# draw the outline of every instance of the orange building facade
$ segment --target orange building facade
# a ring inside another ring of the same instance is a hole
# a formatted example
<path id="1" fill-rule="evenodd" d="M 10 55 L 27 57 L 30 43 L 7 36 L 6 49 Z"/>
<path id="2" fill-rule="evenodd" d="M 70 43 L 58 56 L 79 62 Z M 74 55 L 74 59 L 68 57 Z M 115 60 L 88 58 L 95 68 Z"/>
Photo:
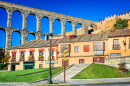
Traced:
<path id="1" fill-rule="evenodd" d="M 63 65 L 64 54 L 63 51 L 63 47 L 67 45 L 69 46 L 68 49 L 68 55 L 67 59 L 68 59 L 67 63 L 68 65 L 75 64 L 90 63 L 95 62 L 99 62 L 104 63 L 104 58 L 108 58 L 108 43 L 107 38 L 109 34 L 97 34 L 93 35 L 89 35 L 69 36 L 64 37 L 58 44 L 59 49 L 58 47 L 59 54 L 58 55 L 58 65 L 61 66 Z"/>
<path id="2" fill-rule="evenodd" d="M 125 29 L 121 30 L 118 30 L 109 35 L 108 40 L 108 44 L 109 48 L 108 46 L 109 57 L 112 58 L 124 56 L 130 56 L 130 29 Z"/>
<path id="3" fill-rule="evenodd" d="M 104 63 L 106 57 L 107 58 L 114 58 L 124 56 L 130 56 L 130 29 L 124 29 L 122 30 L 116 30 L 115 32 L 103 34 L 97 34 L 79 35 L 75 36 L 77 35 L 64 36 L 63 38 L 57 39 L 52 39 L 52 44 L 51 51 L 52 55 L 51 60 L 52 58 L 52 62 L 51 66 L 54 67 L 63 66 L 64 56 L 65 53 L 64 50 L 65 45 L 67 47 L 67 51 L 66 53 L 67 57 L 66 59 L 67 65 L 88 63 L 97 62 Z M 29 41 L 28 43 L 19 45 L 11 48 L 9 49 L 9 53 L 11 57 L 10 60 L 9 69 L 12 70 L 23 70 L 27 69 L 44 68 L 49 68 L 50 42 L 48 39 L 47 41 L 43 40 L 35 40 L 33 41 Z"/>

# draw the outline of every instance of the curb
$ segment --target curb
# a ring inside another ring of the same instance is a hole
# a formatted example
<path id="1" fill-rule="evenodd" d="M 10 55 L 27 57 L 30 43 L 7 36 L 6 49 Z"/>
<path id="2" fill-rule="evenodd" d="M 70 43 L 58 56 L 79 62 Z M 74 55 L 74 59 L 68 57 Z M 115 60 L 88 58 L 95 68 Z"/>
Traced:
<path id="1" fill-rule="evenodd" d="M 71 85 L 84 84 L 91 84 L 104 83 L 111 83 L 124 82 L 130 82 L 130 80 L 125 80 L 127 81 L 109 81 L 103 82 L 105 81 L 101 82 L 94 82 L 82 83 L 70 83 L 58 84 L 39 84 L 42 85 Z"/>

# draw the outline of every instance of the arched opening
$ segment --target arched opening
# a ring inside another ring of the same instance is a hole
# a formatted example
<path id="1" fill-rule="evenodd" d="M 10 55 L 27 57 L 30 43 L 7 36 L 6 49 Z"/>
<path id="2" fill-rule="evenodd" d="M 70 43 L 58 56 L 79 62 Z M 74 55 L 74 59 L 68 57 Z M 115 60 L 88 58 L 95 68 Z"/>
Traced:
<path id="1" fill-rule="evenodd" d="M 28 34 L 27 37 L 27 42 L 33 40 L 35 40 L 35 36 L 32 34 Z"/>
<path id="2" fill-rule="evenodd" d="M 77 24 L 76 27 L 76 29 L 82 28 L 82 25 L 81 24 Z"/>
<path id="3" fill-rule="evenodd" d="M 66 35 L 70 35 L 73 33 L 72 30 L 72 26 L 71 22 L 66 22 L 65 26 L 66 25 L 65 29 L 66 27 L 66 33 L 67 31 Z M 69 34 L 67 34 L 67 33 L 68 33 Z"/>
<path id="4" fill-rule="evenodd" d="M 42 33 L 49 33 L 49 21 L 47 17 L 43 17 L 41 20 L 41 29 Z"/>
<path id="5" fill-rule="evenodd" d="M 55 21 L 54 19 L 54 32 L 56 35 L 60 35 L 61 33 L 61 25 L 60 20 L 56 19 Z"/>
<path id="6" fill-rule="evenodd" d="M 1 28 L 0 30 L 0 48 L 3 47 L 1 48 L 5 48 L 5 46 L 6 34 Z"/>
<path id="7" fill-rule="evenodd" d="M 27 18 L 27 30 L 32 31 L 36 31 L 36 21 L 37 21 L 35 16 L 33 14 L 29 14 Z"/>
<path id="8" fill-rule="evenodd" d="M 12 14 L 12 26 L 13 28 L 22 29 L 22 21 L 23 21 L 21 13 L 18 11 L 14 11 Z"/>
<path id="9" fill-rule="evenodd" d="M 4 8 L 0 8 L 0 26 L 7 27 L 7 13 L 5 9 Z"/>
<path id="10" fill-rule="evenodd" d="M 44 34 L 41 38 L 41 39 L 45 39 L 45 35 Z"/>
<path id="11" fill-rule="evenodd" d="M 91 33 L 95 30 L 93 30 L 93 26 L 89 26 L 88 29 L 88 34 L 93 34 Z"/>
<path id="12" fill-rule="evenodd" d="M 19 32 L 13 32 L 12 35 L 12 47 L 15 46 L 22 44 L 21 43 L 21 36 Z"/>

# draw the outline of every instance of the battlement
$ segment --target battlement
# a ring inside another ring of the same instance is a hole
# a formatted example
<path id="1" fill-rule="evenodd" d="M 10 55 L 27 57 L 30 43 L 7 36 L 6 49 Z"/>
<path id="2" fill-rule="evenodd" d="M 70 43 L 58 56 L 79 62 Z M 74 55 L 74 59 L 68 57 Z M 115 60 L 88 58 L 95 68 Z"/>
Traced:
<path id="1" fill-rule="evenodd" d="M 118 15 L 115 14 L 107 17 L 106 16 L 104 20 L 98 22 L 103 23 L 105 21 L 112 20 L 110 19 L 116 18 L 127 19 L 129 17 L 130 13 L 130 11 L 125 13 Z"/>
<path id="2" fill-rule="evenodd" d="M 106 29 L 110 28 L 112 25 L 113 27 L 116 22 L 118 18 L 125 19 L 126 19 L 130 18 L 129 14 L 130 16 L 130 11 L 119 15 L 117 15 L 116 14 L 106 17 L 105 18 L 105 19 L 98 22 L 97 25 L 97 29 L 104 29 L 102 28 Z"/>

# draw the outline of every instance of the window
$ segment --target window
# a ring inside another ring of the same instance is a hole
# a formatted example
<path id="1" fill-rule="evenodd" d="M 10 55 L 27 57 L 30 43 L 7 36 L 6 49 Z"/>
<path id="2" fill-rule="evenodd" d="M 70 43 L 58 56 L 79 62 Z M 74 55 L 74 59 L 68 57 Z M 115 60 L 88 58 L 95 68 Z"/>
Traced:
<path id="1" fill-rule="evenodd" d="M 52 56 L 54 56 L 54 50 L 52 50 L 51 53 Z"/>
<path id="2" fill-rule="evenodd" d="M 85 63 L 85 59 L 79 59 L 79 64 L 81 64 Z"/>
<path id="3" fill-rule="evenodd" d="M 85 45 L 84 48 L 84 52 L 89 52 L 89 45 Z"/>
<path id="4" fill-rule="evenodd" d="M 25 52 L 21 52 L 21 56 L 24 57 L 25 56 Z"/>
<path id="5" fill-rule="evenodd" d="M 101 51 L 105 50 L 105 46 L 104 48 L 105 43 L 103 42 L 94 42 L 93 45 L 94 51 Z"/>
<path id="6" fill-rule="evenodd" d="M 110 56 L 111 58 L 120 57 L 121 57 L 121 53 L 111 53 Z"/>
<path id="7" fill-rule="evenodd" d="M 30 51 L 30 56 L 34 56 L 34 51 Z"/>
<path id="8" fill-rule="evenodd" d="M 16 53 L 13 52 L 12 55 L 12 57 L 16 58 Z"/>
<path id="9" fill-rule="evenodd" d="M 43 68 L 43 64 L 39 64 L 39 68 Z"/>
<path id="10" fill-rule="evenodd" d="M 104 48 L 105 45 L 105 42 L 94 42 L 93 45 L 94 55 L 104 55 L 105 46 Z"/>
<path id="11" fill-rule="evenodd" d="M 75 50 L 74 48 L 75 52 L 80 52 L 80 47 L 79 46 L 75 46 Z"/>
<path id="12" fill-rule="evenodd" d="M 39 56 L 44 56 L 44 51 L 39 51 Z"/>
<path id="13" fill-rule="evenodd" d="M 120 39 L 114 39 L 113 42 L 113 49 L 120 49 L 119 40 Z"/>

